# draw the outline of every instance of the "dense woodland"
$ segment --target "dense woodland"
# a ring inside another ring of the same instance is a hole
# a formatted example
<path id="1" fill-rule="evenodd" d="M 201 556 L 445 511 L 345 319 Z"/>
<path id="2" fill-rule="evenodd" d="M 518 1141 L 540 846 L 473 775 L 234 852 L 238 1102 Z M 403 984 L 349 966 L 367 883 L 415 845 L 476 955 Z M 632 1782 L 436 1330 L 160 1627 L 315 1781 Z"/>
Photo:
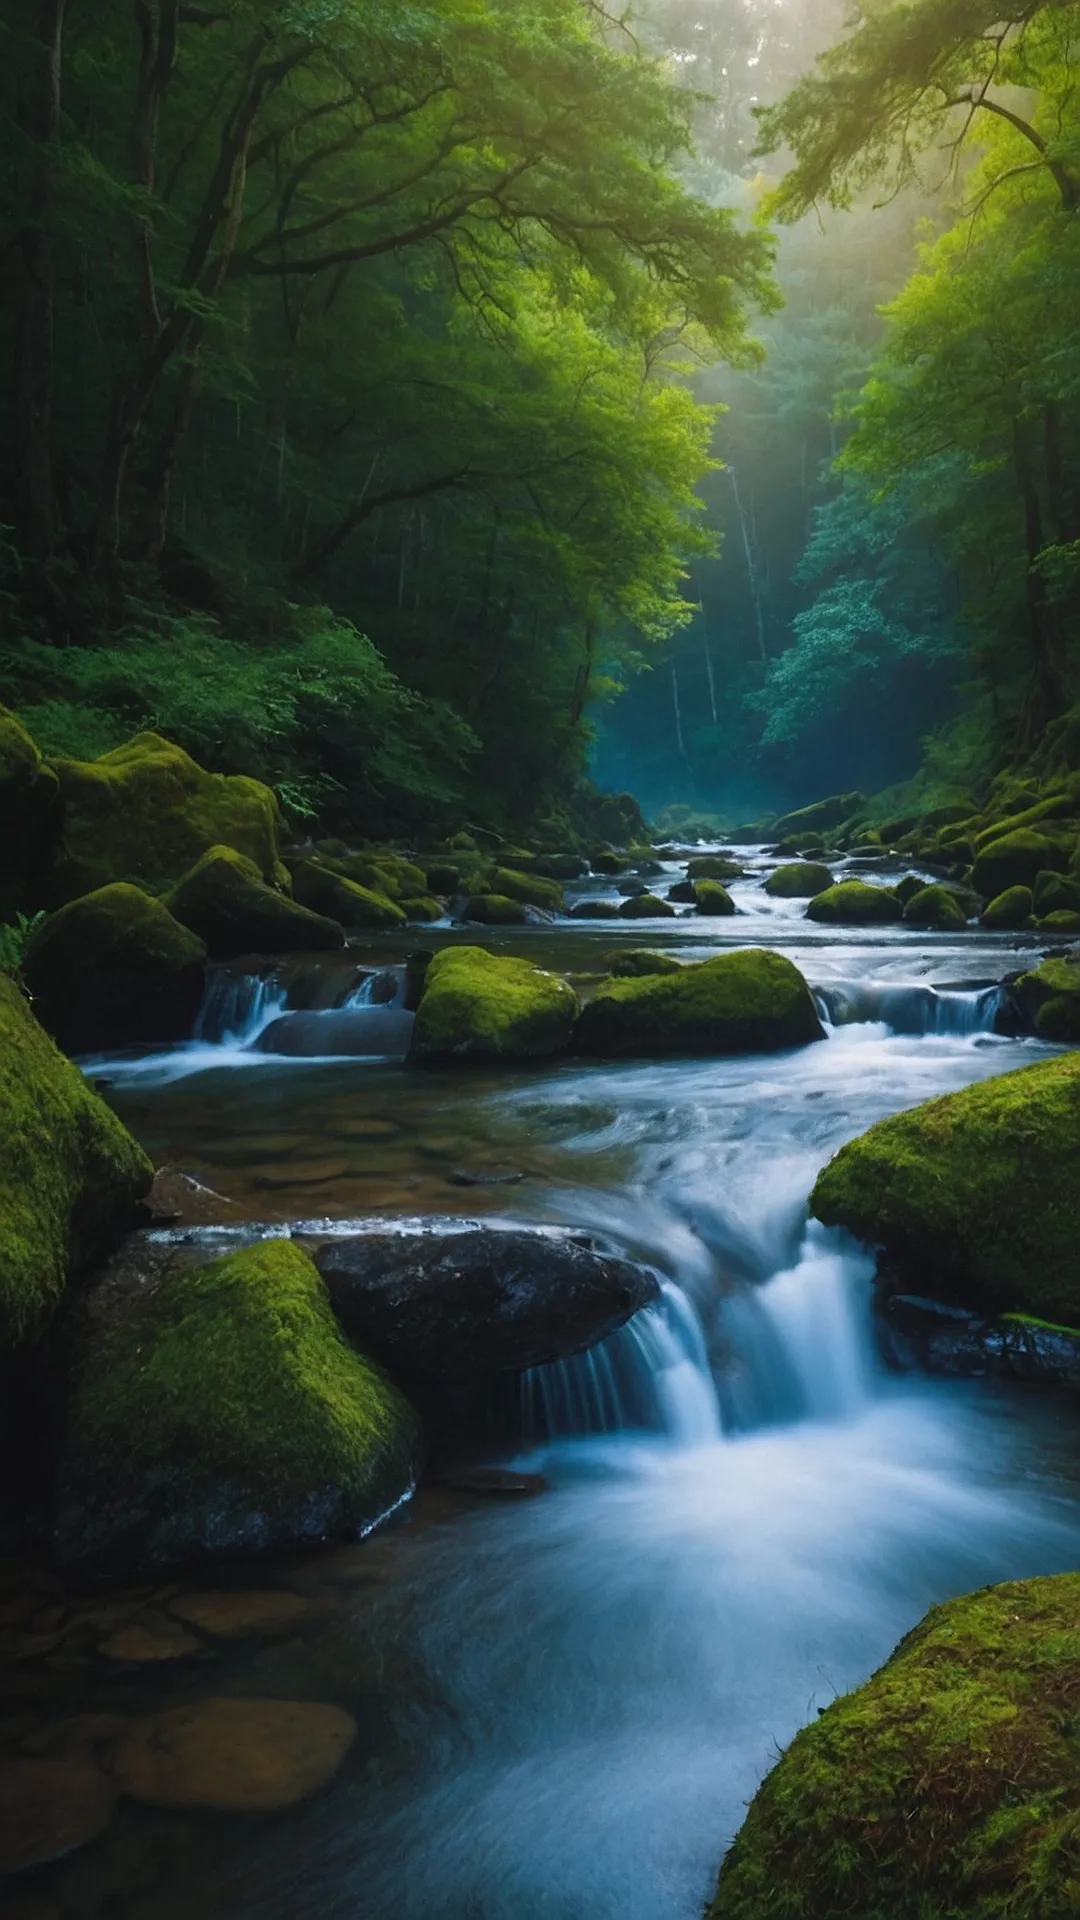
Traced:
<path id="1" fill-rule="evenodd" d="M 914 774 L 928 734 L 928 779 L 977 784 L 1073 701 L 1080 572 L 1080 105 L 1080 5 L 931 0 L 830 9 L 801 0 L 657 0 L 620 15 L 595 0 L 207 0 L 31 0 L 4 8 L 0 114 L 5 359 L 0 497 L 0 690 L 49 753 L 91 757 L 145 725 L 159 728 L 212 766 L 271 778 L 294 820 L 379 833 L 467 821 L 550 837 L 581 819 L 589 755 L 603 783 L 739 814 L 855 783 L 871 791 Z"/>

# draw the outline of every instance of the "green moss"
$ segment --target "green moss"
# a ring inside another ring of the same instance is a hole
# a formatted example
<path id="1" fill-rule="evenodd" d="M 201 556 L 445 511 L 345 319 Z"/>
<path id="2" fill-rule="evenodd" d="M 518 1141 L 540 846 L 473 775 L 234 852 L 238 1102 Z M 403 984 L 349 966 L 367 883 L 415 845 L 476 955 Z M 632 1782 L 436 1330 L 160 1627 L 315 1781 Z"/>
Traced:
<path id="1" fill-rule="evenodd" d="M 525 905 L 521 902 L 501 895 L 487 893 L 469 896 L 461 915 L 464 920 L 487 926 L 510 926 L 527 924 L 528 917 Z"/>
<path id="2" fill-rule="evenodd" d="M 90 1343 L 75 1382 L 57 1501 L 56 1548 L 62 1564 L 97 1573 L 137 1573 L 209 1555 L 295 1545 L 364 1531 L 408 1493 L 416 1477 L 419 1451 L 419 1424 L 407 1403 L 379 1369 L 347 1345 L 334 1319 L 323 1283 L 308 1255 L 290 1241 L 262 1242 L 172 1279 L 116 1317 Z"/>
<path id="3" fill-rule="evenodd" d="M 725 882 L 743 877 L 744 869 L 738 861 L 718 856 L 711 855 L 694 858 L 688 863 L 686 873 L 689 881 L 711 880 Z"/>
<path id="4" fill-rule="evenodd" d="M 646 893 L 623 900 L 618 909 L 619 918 L 630 920 L 676 917 L 674 906 L 667 901 L 663 901 L 654 895 Z"/>
<path id="5" fill-rule="evenodd" d="M 344 945 L 344 932 L 339 922 L 311 912 L 263 883 L 256 865 L 226 846 L 211 847 L 165 899 L 171 914 L 203 940 L 212 958 L 223 961 L 246 954 L 333 950 Z"/>
<path id="6" fill-rule="evenodd" d="M 22 969 L 40 1020 L 69 1053 L 141 1043 L 163 1043 L 190 1038 L 202 999 L 207 950 L 202 940 L 173 918 L 163 903 L 132 885 L 116 882 L 70 903 L 48 918 L 29 942 Z"/>
<path id="7" fill-rule="evenodd" d="M 704 880 L 694 883 L 695 903 L 699 914 L 708 917 L 732 917 L 736 911 L 735 904 L 726 888 L 717 881 L 711 880 Z"/>
<path id="8" fill-rule="evenodd" d="M 81 1276 L 108 1251 L 112 1242 L 130 1224 L 137 1200 L 149 1190 L 153 1166 L 111 1111 L 48 1038 L 14 984 L 0 976 L 0 1260 L 0 1344 L 14 1341 L 40 1330 L 70 1278 Z"/>
<path id="9" fill-rule="evenodd" d="M 427 924 L 436 922 L 444 918 L 445 910 L 443 904 L 428 894 L 413 898 L 406 898 L 401 901 L 401 910 L 408 922 Z"/>
<path id="10" fill-rule="evenodd" d="M 503 867 L 498 867 L 491 884 L 492 890 L 495 894 L 552 912 L 561 911 L 564 905 L 563 886 L 557 880 L 547 879 L 535 874 L 525 874 Z"/>
<path id="11" fill-rule="evenodd" d="M 797 836 L 806 832 L 819 833 L 839 827 L 861 813 L 866 807 L 865 796 L 860 792 L 855 791 L 829 797 L 812 805 L 780 817 L 774 824 L 773 830 L 777 836 Z"/>
<path id="12" fill-rule="evenodd" d="M 295 900 L 304 908 L 337 922 L 345 928 L 379 929 L 403 925 L 407 916 L 402 908 L 383 893 L 374 891 L 313 860 L 296 859 L 289 862 Z"/>
<path id="13" fill-rule="evenodd" d="M 622 952 L 613 952 L 605 956 L 604 964 L 611 977 L 632 979 L 645 977 L 674 975 L 682 972 L 682 963 L 671 955 L 647 950 L 633 949 Z"/>
<path id="14" fill-rule="evenodd" d="M 1015 994 L 1041 1038 L 1056 1043 L 1080 1043 L 1080 960 L 1074 956 L 1046 959 L 1040 967 L 1021 976 L 1014 987 Z"/>
<path id="15" fill-rule="evenodd" d="M 574 1037 L 575 1052 L 602 1057 L 772 1051 L 801 1045 L 824 1037 L 811 992 L 799 971 L 784 956 L 761 950 L 745 950 L 681 968 L 677 975 L 612 982 L 584 1007 Z"/>
<path id="16" fill-rule="evenodd" d="M 30 883 L 56 819 L 59 790 L 56 775 L 44 765 L 35 743 L 15 715 L 0 705 L 0 921 L 5 920 L 24 904 Z"/>
<path id="17" fill-rule="evenodd" d="M 822 1173 L 811 1197 L 812 1212 L 828 1225 L 841 1225 L 911 1267 L 925 1287 L 939 1278 L 981 1310 L 1022 1310 L 1069 1323 L 1080 1321 L 1080 1058 L 1071 1054 L 990 1080 L 884 1120 L 839 1152 Z"/>
<path id="18" fill-rule="evenodd" d="M 1038 917 L 1043 918 L 1055 913 L 1064 911 L 1074 913 L 1080 912 L 1080 885 L 1055 871 L 1041 872 L 1037 877 L 1034 889 L 1034 911 Z"/>
<path id="19" fill-rule="evenodd" d="M 975 841 L 976 850 L 980 852 L 1004 836 L 1036 826 L 1043 821 L 1067 816 L 1075 810 L 1075 799 L 1068 794 L 1057 794 L 997 820 L 977 833 Z"/>
<path id="20" fill-rule="evenodd" d="M 905 923 L 916 928 L 937 931 L 960 931 L 967 926 L 967 917 L 955 894 L 942 885 L 937 884 L 924 887 L 914 895 L 904 907 L 903 916 Z"/>
<path id="21" fill-rule="evenodd" d="M 777 843 L 777 852 L 787 858 L 800 855 L 806 858 L 824 854 L 829 846 L 835 847 L 835 838 L 831 837 L 828 843 L 822 835 L 808 832 L 787 835 Z"/>
<path id="22" fill-rule="evenodd" d="M 770 897 L 788 899 L 811 899 L 820 895 L 833 886 L 833 877 L 828 867 L 821 863 L 811 862 L 798 862 L 778 867 L 767 879 L 764 890 Z"/>
<path id="23" fill-rule="evenodd" d="M 980 925 L 987 930 L 1010 931 L 1025 929 L 1033 922 L 1033 891 L 1028 887 L 1011 887 L 990 901 L 980 917 Z"/>
<path id="24" fill-rule="evenodd" d="M 1040 931 L 1055 934 L 1073 934 L 1080 933 L 1080 912 L 1065 910 L 1057 910 L 1038 920 L 1036 924 Z"/>
<path id="25" fill-rule="evenodd" d="M 417 1016 L 410 1060 L 422 1063 L 452 1061 L 514 1061 L 549 1058 L 566 1051 L 580 1003 L 568 982 L 518 959 L 494 955 L 474 946 L 443 949 L 431 962 Z"/>
<path id="26" fill-rule="evenodd" d="M 902 919 L 903 910 L 894 892 L 890 889 L 875 887 L 856 880 L 849 880 L 834 885 L 810 901 L 806 917 L 816 922 L 835 925 L 868 926 L 895 924 Z"/>
<path id="27" fill-rule="evenodd" d="M 1047 837 L 1030 829 L 1021 829 L 993 839 L 977 854 L 972 877 L 974 888 L 988 900 L 992 901 L 1005 891 L 1018 887 L 1033 887 L 1041 871 L 1067 867 L 1068 861 Z"/>
<path id="28" fill-rule="evenodd" d="M 1068 1575 L 995 1587 L 935 1608 L 864 1688 L 838 1700 L 797 1737 L 759 1791 L 723 1869 L 709 1920 L 1063 1920 L 1076 1913 L 1080 1889 L 1080 1729 L 1075 1682 L 1080 1666 L 1080 1575 Z"/>
<path id="29" fill-rule="evenodd" d="M 57 761 L 56 766 L 62 802 L 62 823 L 58 847 L 42 883 L 41 904 L 52 907 L 116 880 L 137 880 L 156 891 L 178 880 L 211 846 L 225 846 L 250 859 L 264 880 L 279 879 L 277 802 L 271 789 L 252 779 L 207 773 L 181 749 L 154 733 L 145 733 L 93 762 Z"/>

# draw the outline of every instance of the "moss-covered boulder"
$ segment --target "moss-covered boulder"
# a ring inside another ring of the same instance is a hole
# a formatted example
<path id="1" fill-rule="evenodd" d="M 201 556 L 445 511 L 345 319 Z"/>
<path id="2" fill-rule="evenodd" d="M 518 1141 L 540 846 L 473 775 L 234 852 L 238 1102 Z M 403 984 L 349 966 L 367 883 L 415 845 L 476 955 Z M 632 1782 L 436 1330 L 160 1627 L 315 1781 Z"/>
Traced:
<path id="1" fill-rule="evenodd" d="M 580 1054 L 607 1057 L 764 1052 L 794 1047 L 825 1038 L 813 998 L 805 979 L 785 956 L 762 950 L 744 950 L 680 968 L 676 975 L 612 981 L 583 1008 L 574 1036 L 574 1050 Z"/>
<path id="2" fill-rule="evenodd" d="M 672 955 L 641 949 L 632 949 L 622 952 L 614 952 L 606 956 L 604 964 L 612 977 L 618 979 L 632 979 L 679 974 L 682 970 L 682 963 Z"/>
<path id="3" fill-rule="evenodd" d="M 299 858 L 288 861 L 295 901 L 303 908 L 337 922 L 347 929 L 380 929 L 404 925 L 407 916 L 402 907 L 385 894 L 361 885 L 317 861 Z"/>
<path id="4" fill-rule="evenodd" d="M 608 877 L 616 877 L 628 870 L 631 864 L 628 858 L 609 849 L 596 851 L 590 857 L 590 865 L 593 873 Z"/>
<path id="5" fill-rule="evenodd" d="M 461 911 L 461 918 L 466 921 L 488 926 L 520 926 L 528 923 L 528 912 L 524 903 L 499 894 L 486 893 L 469 896 Z"/>
<path id="6" fill-rule="evenodd" d="M 1077 1911 L 1077 1809 L 1080 1805 L 1080 1727 L 1074 1705 L 1080 1667 L 1080 1574 L 996 1586 L 934 1608 L 865 1687 L 835 1701 L 796 1738 L 758 1792 L 723 1869 L 708 1920 L 1001 1920 L 1063 1920 Z"/>
<path id="7" fill-rule="evenodd" d="M 172 1042 L 190 1038 L 203 997 L 207 951 L 204 942 L 172 916 L 163 903 L 133 885 L 116 882 L 68 904 L 49 917 L 30 939 L 22 969 L 39 1018 L 68 1053 L 141 1044 Z"/>
<path id="8" fill-rule="evenodd" d="M 980 924 L 984 929 L 992 931 L 1013 931 L 1025 929 L 1033 922 L 1034 897 L 1030 886 L 1008 888 L 989 902 L 980 918 Z"/>
<path id="9" fill-rule="evenodd" d="M 425 894 L 420 896 L 403 898 L 400 903 L 400 909 L 406 921 L 418 924 L 432 924 L 444 918 L 446 910 L 442 902 L 430 895 Z"/>
<path id="10" fill-rule="evenodd" d="M 892 889 L 876 887 L 857 880 L 849 880 L 835 884 L 811 900 L 807 908 L 807 918 L 822 924 L 863 927 L 897 924 L 903 917 L 903 908 Z"/>
<path id="11" fill-rule="evenodd" d="M 1032 829 L 1017 829 L 992 840 L 978 852 L 972 875 L 972 885 L 986 899 L 990 902 L 1008 890 L 1019 887 L 1034 887 L 1040 873 L 1047 870 L 1066 870 L 1069 859 L 1047 836 Z"/>
<path id="12" fill-rule="evenodd" d="M 561 911 L 564 904 L 563 888 L 560 882 L 532 873 L 526 874 L 501 866 L 496 870 L 490 889 L 498 895 L 551 912 Z"/>
<path id="13" fill-rule="evenodd" d="M 1023 975 L 1014 988 L 1015 996 L 1041 1039 L 1059 1043 L 1080 1043 L 1080 952 L 1070 956 L 1047 959 L 1037 968 Z"/>
<path id="14" fill-rule="evenodd" d="M 764 890 L 770 897 L 785 899 L 810 899 L 818 897 L 833 886 L 833 875 L 826 865 L 816 862 L 794 862 L 776 868 L 766 881 Z"/>
<path id="15" fill-rule="evenodd" d="M 702 880 L 694 883 L 694 898 L 698 913 L 705 917 L 729 917 L 734 915 L 736 911 L 735 904 L 728 891 L 720 882 L 713 880 Z"/>
<path id="16" fill-rule="evenodd" d="M 113 1239 L 130 1225 L 138 1201 L 150 1190 L 153 1166 L 116 1117 L 47 1036 L 13 982 L 0 975 L 0 1269 L 0 1347 L 39 1331 L 71 1278 L 81 1276 L 106 1253 Z"/>
<path id="17" fill-rule="evenodd" d="M 316 843 L 314 853 L 319 865 L 382 897 L 397 901 L 407 895 L 426 893 L 429 884 L 424 868 L 392 849 L 376 848 L 358 851 L 349 848 L 345 842 L 331 839 Z"/>
<path id="18" fill-rule="evenodd" d="M 852 791 L 830 797 L 781 817 L 774 822 L 773 831 L 778 838 L 821 833 L 838 827 L 863 811 L 866 805 L 865 795 L 858 791 Z"/>
<path id="19" fill-rule="evenodd" d="M 203 940 L 212 959 L 225 961 L 242 955 L 334 950 L 344 945 L 344 932 L 340 922 L 311 911 L 264 883 L 254 863 L 226 846 L 211 847 L 168 895 L 165 903 L 173 916 Z"/>
<path id="20" fill-rule="evenodd" d="M 253 862 L 261 879 L 280 882 L 284 874 L 278 859 L 278 807 L 272 789 L 253 779 L 208 773 L 178 746 L 154 733 L 146 733 L 92 762 L 55 761 L 62 806 L 59 840 L 40 885 L 40 904 L 53 908 L 112 881 L 140 881 L 155 891 L 177 881 L 209 848 L 225 845 Z"/>
<path id="21" fill-rule="evenodd" d="M 421 1063 L 526 1061 L 552 1058 L 566 1051 L 579 1007 L 577 996 L 566 981 L 518 959 L 492 954 L 476 946 L 444 949 L 431 961 L 417 1014 L 410 1060 Z"/>
<path id="22" fill-rule="evenodd" d="M 570 908 L 569 915 L 570 919 L 592 921 L 601 920 L 616 920 L 620 918 L 620 905 L 613 900 L 586 900 L 577 902 Z"/>
<path id="23" fill-rule="evenodd" d="M 618 909 L 619 917 L 628 920 L 640 920 L 658 918 L 676 918 L 674 906 L 669 902 L 649 893 L 643 893 L 622 901 Z"/>
<path id="24" fill-rule="evenodd" d="M 1034 912 L 1040 920 L 1060 911 L 1080 912 L 1080 884 L 1055 871 L 1044 871 L 1037 876 L 1034 891 Z"/>
<path id="25" fill-rule="evenodd" d="M 924 1294 L 936 1286 L 985 1311 L 1023 1311 L 1068 1327 L 1080 1324 L 1080 1060 L 1069 1054 L 970 1087 L 882 1121 L 840 1151 L 822 1172 L 810 1200 L 815 1216 L 885 1250 L 891 1265 L 911 1274 Z"/>
<path id="26" fill-rule="evenodd" d="M 56 775 L 45 766 L 33 740 L 16 716 L 0 705 L 0 923 L 9 918 L 24 904 L 32 878 L 37 870 L 58 816 L 59 784 Z"/>
<path id="27" fill-rule="evenodd" d="M 451 898 L 460 890 L 462 876 L 462 868 L 460 864 L 440 860 L 428 863 L 425 867 L 425 887 L 433 895 Z"/>
<path id="28" fill-rule="evenodd" d="M 967 916 L 955 893 L 943 885 L 933 884 L 922 888 L 912 896 L 903 909 L 903 918 L 906 925 L 930 931 L 961 931 L 967 926 Z"/>
<path id="29" fill-rule="evenodd" d="M 308 1255 L 290 1241 L 261 1242 L 136 1294 L 98 1324 L 77 1361 L 57 1492 L 54 1546 L 61 1565 L 97 1576 L 133 1576 L 199 1559 L 303 1545 L 363 1533 L 400 1502 L 413 1488 L 421 1441 L 416 1414 L 379 1368 L 348 1346 L 334 1319 L 323 1283 Z"/>
<path id="30" fill-rule="evenodd" d="M 1058 935 L 1072 935 L 1080 933 L 1080 912 L 1069 910 L 1057 910 L 1036 921 L 1040 931 Z"/>
<path id="31" fill-rule="evenodd" d="M 694 857 L 688 864 L 686 869 L 687 879 L 692 882 L 706 880 L 726 882 L 743 877 L 744 869 L 739 861 L 716 855 Z"/>

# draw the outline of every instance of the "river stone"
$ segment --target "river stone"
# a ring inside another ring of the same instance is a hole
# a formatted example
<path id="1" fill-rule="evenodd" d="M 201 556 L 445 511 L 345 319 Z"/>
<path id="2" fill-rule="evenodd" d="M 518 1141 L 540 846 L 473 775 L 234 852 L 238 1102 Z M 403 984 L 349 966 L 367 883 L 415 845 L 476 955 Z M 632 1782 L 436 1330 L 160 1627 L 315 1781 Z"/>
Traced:
<path id="1" fill-rule="evenodd" d="M 178 1621 L 163 1620 L 151 1626 L 137 1621 L 121 1627 L 100 1644 L 99 1653 L 114 1661 L 150 1664 L 187 1658 L 202 1650 L 202 1643 L 193 1635 L 182 1628 Z"/>
<path id="2" fill-rule="evenodd" d="M 524 1370 L 583 1352 L 612 1333 L 658 1296 L 658 1283 L 651 1271 L 600 1251 L 586 1241 L 532 1231 L 483 1228 L 461 1232 L 370 1233 L 325 1244 L 315 1257 L 344 1332 L 402 1378 L 461 1383 Z"/>
<path id="3" fill-rule="evenodd" d="M 405 1057 L 412 1042 L 415 1015 L 404 1010 L 372 1004 L 364 1007 L 312 1012 L 288 1012 L 272 1022 L 255 1040 L 255 1050 L 265 1054 L 306 1058 L 331 1057 Z"/>
<path id="4" fill-rule="evenodd" d="M 306 1624 L 316 1610 L 308 1600 L 292 1592 L 251 1590 L 247 1591 L 212 1591 L 180 1595 L 170 1603 L 170 1610 L 178 1619 L 215 1638 L 228 1639 L 292 1633 Z"/>
<path id="5" fill-rule="evenodd" d="M 19 1759 L 0 1766 L 0 1876 L 23 1873 L 72 1853 L 98 1837 L 110 1825 L 115 1812 L 117 1795 L 114 1786 L 97 1768 L 87 1763 L 56 1759 Z"/>
<path id="6" fill-rule="evenodd" d="M 318 1703 L 249 1699 L 214 1698 L 168 1711 L 138 1724 L 119 1744 L 112 1767 L 121 1789 L 137 1800 L 164 1808 L 203 1808 L 243 1812 L 269 1812 L 287 1809 L 310 1798 L 331 1780 L 357 1738 L 357 1723 L 340 1707 Z"/>

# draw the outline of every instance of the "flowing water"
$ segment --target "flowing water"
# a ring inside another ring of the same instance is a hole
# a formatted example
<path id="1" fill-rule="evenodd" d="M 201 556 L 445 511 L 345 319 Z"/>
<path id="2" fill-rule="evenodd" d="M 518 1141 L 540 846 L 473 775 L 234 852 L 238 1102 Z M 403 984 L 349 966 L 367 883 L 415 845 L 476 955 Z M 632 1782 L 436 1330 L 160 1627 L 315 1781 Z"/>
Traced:
<path id="1" fill-rule="evenodd" d="M 760 874 L 734 887 L 742 919 L 531 931 L 488 941 L 588 974 L 612 945 L 655 945 L 693 956 L 763 942 L 789 952 L 817 990 L 827 1041 L 786 1056 L 430 1076 L 404 1069 L 373 1025 L 370 1057 L 341 1057 L 314 1032 L 308 1058 L 259 1052 L 259 1042 L 295 1001 L 296 981 L 218 979 L 198 1040 L 166 1056 L 91 1063 L 117 1107 L 159 1158 L 192 1170 L 254 1218 L 319 1221 L 333 1231 L 357 1216 L 426 1213 L 584 1225 L 655 1266 L 664 1281 L 660 1301 L 593 1354 L 523 1377 L 513 1465 L 546 1476 L 548 1492 L 520 1502 L 420 1502 L 354 1553 L 325 1632 L 259 1655 L 241 1682 L 247 1691 L 299 1691 L 351 1705 L 363 1728 L 356 1758 L 329 1794 L 282 1822 L 189 1846 L 150 1896 L 127 1895 L 108 1912 L 176 1920 L 213 1915 L 249 1920 L 695 1920 L 748 1798 L 782 1746 L 832 1697 L 864 1679 L 932 1602 L 989 1581 L 1076 1566 L 1080 1541 L 1076 1404 L 1058 1397 L 884 1375 L 874 1354 L 870 1256 L 844 1237 L 807 1223 L 806 1199 L 817 1171 L 838 1146 L 887 1113 L 1044 1056 L 1041 1045 L 997 1036 L 1000 979 L 1024 961 L 1014 941 L 907 933 L 826 934 L 760 891 Z M 314 999 L 318 1017 L 379 1015 L 399 991 L 384 969 L 403 954 L 377 942 Z"/>

